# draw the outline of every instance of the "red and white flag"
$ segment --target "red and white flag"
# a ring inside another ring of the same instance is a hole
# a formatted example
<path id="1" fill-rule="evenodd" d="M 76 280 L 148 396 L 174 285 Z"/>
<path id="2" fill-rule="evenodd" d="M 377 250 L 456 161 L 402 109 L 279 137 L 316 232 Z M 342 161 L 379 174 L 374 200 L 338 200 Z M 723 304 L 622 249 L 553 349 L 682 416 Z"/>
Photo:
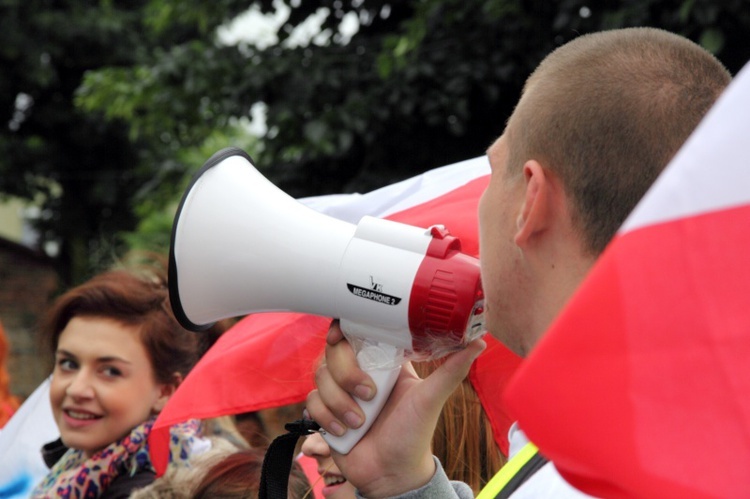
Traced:
<path id="1" fill-rule="evenodd" d="M 738 75 L 628 219 L 570 302 L 511 382 L 505 398 L 524 431 L 572 485 L 591 495 L 610 498 L 677 497 L 747 497 L 750 490 L 750 147 L 750 68 Z"/>
<path id="2" fill-rule="evenodd" d="M 168 426 L 192 418 L 205 418 L 256 411 L 301 402 L 314 387 L 314 371 L 323 353 L 330 318 L 290 313 L 259 313 L 246 316 L 225 333 L 193 369 L 170 400 L 156 421 L 149 440 L 152 458 L 159 474 L 165 471 L 168 455 Z M 366 214 L 426 228 L 438 224 L 444 225 L 450 233 L 460 239 L 463 253 L 478 256 L 477 203 L 489 180 L 489 163 L 484 156 L 442 167 L 365 194 L 350 194 L 314 197 L 299 200 L 312 209 L 355 224 Z M 498 445 L 507 453 L 507 429 L 511 421 L 502 405 L 503 380 L 508 380 L 521 360 L 503 346 L 489 338 L 487 349 L 474 364 L 470 378 L 491 421 Z"/>

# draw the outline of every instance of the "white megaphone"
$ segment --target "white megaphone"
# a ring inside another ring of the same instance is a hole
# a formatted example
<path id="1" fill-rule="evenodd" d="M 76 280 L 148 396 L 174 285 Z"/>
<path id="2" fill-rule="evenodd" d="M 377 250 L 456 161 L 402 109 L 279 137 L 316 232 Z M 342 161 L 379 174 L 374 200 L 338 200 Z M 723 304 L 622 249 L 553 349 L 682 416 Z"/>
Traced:
<path id="1" fill-rule="evenodd" d="M 185 328 L 196 331 L 204 330 L 220 319 L 260 312 L 281 311 L 300 312 L 340 319 L 340 326 L 354 346 L 360 366 L 370 374 L 378 387 L 375 400 L 359 402 L 367 418 L 363 426 L 340 437 L 324 434 L 330 446 L 340 453 L 348 453 L 376 419 L 395 383 L 404 358 L 436 358 L 463 347 L 470 341 L 484 333 L 483 296 L 477 259 L 460 252 L 460 242 L 439 225 L 427 229 L 367 216 L 356 225 L 316 212 L 281 191 L 256 170 L 249 155 L 237 148 L 226 148 L 213 155 L 193 179 L 180 204 L 172 228 L 169 269 L 170 300 L 176 317 Z"/>

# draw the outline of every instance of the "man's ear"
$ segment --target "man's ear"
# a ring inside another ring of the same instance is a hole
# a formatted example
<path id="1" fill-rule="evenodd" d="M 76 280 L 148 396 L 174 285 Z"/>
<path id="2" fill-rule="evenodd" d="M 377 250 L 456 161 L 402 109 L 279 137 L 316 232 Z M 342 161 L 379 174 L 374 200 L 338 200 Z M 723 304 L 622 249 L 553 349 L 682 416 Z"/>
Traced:
<path id="1" fill-rule="evenodd" d="M 183 379 L 182 375 L 176 371 L 173 376 L 173 382 L 169 383 L 159 384 L 157 388 L 159 391 L 158 396 L 152 406 L 152 413 L 157 414 L 161 412 L 165 406 L 167 402 L 175 392 Z"/>
<path id="2" fill-rule="evenodd" d="M 514 239 L 517 246 L 524 247 L 537 235 L 545 230 L 550 222 L 551 195 L 550 186 L 550 180 L 547 173 L 537 161 L 529 160 L 524 164 L 523 171 L 525 187 L 524 201 L 517 219 L 517 230 Z"/>

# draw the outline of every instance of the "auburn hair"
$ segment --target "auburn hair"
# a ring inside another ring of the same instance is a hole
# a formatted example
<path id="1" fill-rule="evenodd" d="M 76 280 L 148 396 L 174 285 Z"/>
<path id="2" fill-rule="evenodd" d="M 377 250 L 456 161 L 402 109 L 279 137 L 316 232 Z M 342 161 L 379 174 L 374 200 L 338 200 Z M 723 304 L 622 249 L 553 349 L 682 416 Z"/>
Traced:
<path id="1" fill-rule="evenodd" d="M 212 499 L 216 498 L 235 499 L 256 499 L 259 493 L 261 476 L 266 449 L 251 448 L 238 451 L 229 455 L 211 467 L 204 476 L 192 495 L 193 499 Z M 308 496 L 311 486 L 299 464 L 295 460 L 292 464 L 288 486 L 288 498 L 293 499 L 301 499 Z"/>
<path id="2" fill-rule="evenodd" d="M 58 298 L 41 322 L 41 333 L 46 340 L 51 354 L 54 358 L 61 333 L 73 317 L 89 317 L 110 319 L 123 325 L 138 328 L 140 338 L 149 356 L 158 383 L 174 383 L 176 372 L 184 378 L 200 357 L 199 335 L 183 328 L 174 317 L 169 302 L 166 278 L 161 272 L 155 271 L 142 275 L 134 271 L 124 270 L 112 270 L 100 274 L 80 285 L 69 290 Z"/>
<path id="3" fill-rule="evenodd" d="M 452 480 L 459 480 L 469 485 L 476 495 L 507 461 L 495 441 L 490 421 L 485 412 L 478 395 L 469 379 L 465 378 L 443 406 L 432 442 L 432 452 L 442 463 L 447 476 Z M 412 363 L 419 377 L 425 377 L 441 364 L 442 360 Z"/>

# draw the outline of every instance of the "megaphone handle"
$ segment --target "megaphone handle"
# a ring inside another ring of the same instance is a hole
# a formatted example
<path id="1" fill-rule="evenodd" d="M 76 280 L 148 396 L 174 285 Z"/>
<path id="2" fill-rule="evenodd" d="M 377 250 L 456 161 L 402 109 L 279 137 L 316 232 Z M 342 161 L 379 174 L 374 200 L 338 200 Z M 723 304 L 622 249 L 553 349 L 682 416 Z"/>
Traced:
<path id="1" fill-rule="evenodd" d="M 323 437 L 332 449 L 342 454 L 348 454 L 370 428 L 385 404 L 395 384 L 402 366 L 400 364 L 395 367 L 384 369 L 375 369 L 367 371 L 372 378 L 377 387 L 377 392 L 375 397 L 369 401 L 358 399 L 357 400 L 365 415 L 365 421 L 362 426 L 356 429 L 348 429 L 344 435 L 340 436 L 336 436 L 329 433 L 324 433 Z"/>

